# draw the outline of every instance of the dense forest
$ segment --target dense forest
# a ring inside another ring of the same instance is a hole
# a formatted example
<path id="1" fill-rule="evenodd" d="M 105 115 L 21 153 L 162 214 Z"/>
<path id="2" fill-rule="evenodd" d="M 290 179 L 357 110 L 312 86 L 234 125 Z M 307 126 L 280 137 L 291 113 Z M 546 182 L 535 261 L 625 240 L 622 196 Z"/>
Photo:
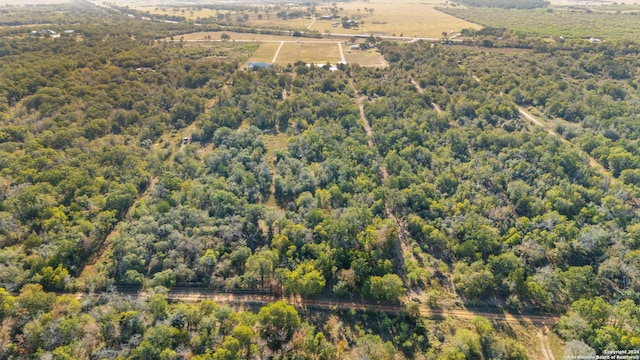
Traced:
<path id="1" fill-rule="evenodd" d="M 66 9 L 66 22 L 59 24 L 56 12 L 49 28 L 58 33 L 75 32 L 55 38 L 35 27 L 4 28 L 0 32 L 0 358 L 217 359 L 264 358 L 332 359 L 337 358 L 518 359 L 535 358 L 521 342 L 503 337 L 489 320 L 478 316 L 461 328 L 448 321 L 432 323 L 420 316 L 420 307 L 441 308 L 486 305 L 517 312 L 563 315 L 553 330 L 572 348 L 583 352 L 640 348 L 640 209 L 639 44 L 630 41 L 597 43 L 575 40 L 548 42 L 518 37 L 518 51 L 414 42 L 405 44 L 385 42 L 377 46 L 390 65 L 384 69 L 342 64 L 337 72 L 300 63 L 248 72 L 243 56 L 219 58 L 214 48 L 193 49 L 180 42 L 156 41 L 188 31 L 188 24 L 142 22 L 77 2 Z M 230 308 L 207 300 L 194 304 L 169 301 L 167 290 L 177 286 L 220 291 L 250 291 L 264 294 L 406 304 L 402 313 L 350 312 L 318 313 L 280 301 L 257 308 Z M 502 30 L 467 43 L 511 41 Z M 125 288 L 144 289 L 149 296 L 139 299 L 118 292 Z M 21 19 L 29 17 L 14 8 L 3 16 Z M 539 115 L 541 127 L 525 116 L 529 111 Z"/>

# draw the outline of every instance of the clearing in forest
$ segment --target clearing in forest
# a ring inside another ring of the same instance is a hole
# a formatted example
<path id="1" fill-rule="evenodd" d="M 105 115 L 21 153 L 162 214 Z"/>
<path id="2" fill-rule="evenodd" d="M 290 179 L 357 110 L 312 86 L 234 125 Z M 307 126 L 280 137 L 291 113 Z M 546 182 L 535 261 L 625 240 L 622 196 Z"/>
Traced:
<path id="1" fill-rule="evenodd" d="M 249 62 L 262 62 L 271 63 L 277 51 L 281 44 L 277 42 L 262 42 L 259 47 L 252 55 L 249 60 Z"/>
<path id="2" fill-rule="evenodd" d="M 320 64 L 324 64 L 328 63 L 332 64 L 336 64 L 341 61 L 340 53 L 337 43 L 318 43 L 302 42 L 288 42 L 284 44 L 279 53 L 276 62 L 277 64 L 282 65 L 292 64 L 298 61 L 303 61 L 307 63 Z"/>
<path id="3" fill-rule="evenodd" d="M 388 63 L 380 53 L 374 49 L 370 49 L 366 50 L 345 50 L 345 58 L 347 63 L 355 63 L 360 65 L 364 67 L 375 67 L 384 68 L 388 66 Z"/>

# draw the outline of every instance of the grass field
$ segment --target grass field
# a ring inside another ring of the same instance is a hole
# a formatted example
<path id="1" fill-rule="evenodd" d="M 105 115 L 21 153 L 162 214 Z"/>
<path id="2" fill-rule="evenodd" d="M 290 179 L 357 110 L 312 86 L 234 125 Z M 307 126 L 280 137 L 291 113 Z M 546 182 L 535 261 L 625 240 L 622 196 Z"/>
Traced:
<path id="1" fill-rule="evenodd" d="M 264 62 L 271 63 L 276 52 L 280 45 L 280 43 L 261 43 L 259 48 L 252 55 L 248 61 L 255 62 Z"/>
<path id="2" fill-rule="evenodd" d="M 303 61 L 307 63 L 324 64 L 328 62 L 332 64 L 336 64 L 341 61 L 338 46 L 334 43 L 320 44 L 299 42 L 301 43 L 284 43 L 284 44 L 277 58 L 276 64 L 284 65 L 298 61 Z"/>
<path id="3" fill-rule="evenodd" d="M 275 62 L 280 65 L 286 65 L 300 60 L 308 63 L 325 64 L 336 64 L 341 61 L 340 53 L 336 39 L 317 39 L 297 38 L 289 36 L 281 36 L 227 32 L 231 39 L 224 42 L 220 42 L 222 32 L 198 32 L 182 35 L 174 40 L 183 40 L 187 41 L 185 45 L 193 48 L 204 47 L 222 48 L 227 47 L 241 48 L 249 46 L 247 42 L 252 42 L 259 47 L 247 59 L 251 62 L 266 62 L 271 63 L 281 42 L 285 42 Z M 367 67 L 384 67 L 388 65 L 383 56 L 375 50 L 350 50 L 350 46 L 343 42 L 342 44 L 346 62 L 358 64 Z"/>
<path id="4" fill-rule="evenodd" d="M 326 31 L 338 33 L 363 34 L 372 33 L 378 35 L 403 36 L 410 37 L 441 37 L 442 32 L 458 31 L 464 28 L 480 28 L 480 26 L 444 13 L 434 9 L 441 2 L 416 2 L 406 1 L 402 2 L 374 1 L 367 2 L 353 2 L 340 4 L 346 16 L 360 17 L 364 23 L 356 30 L 333 28 L 330 21 L 316 21 L 311 28 L 322 33 Z M 364 8 L 373 9 L 373 12 L 365 12 Z"/>
<path id="5" fill-rule="evenodd" d="M 309 18 L 281 19 L 276 16 L 278 9 L 248 0 L 236 4 L 256 8 L 256 12 L 250 11 L 237 11 L 206 9 L 179 4 L 176 0 L 176 5 L 152 5 L 148 2 L 140 2 L 132 0 L 111 0 L 119 6 L 128 6 L 132 9 L 158 14 L 177 16 L 182 16 L 192 20 L 214 16 L 218 14 L 227 15 L 229 20 L 236 24 L 260 28 L 302 30 L 313 30 L 324 33 L 367 34 L 404 36 L 409 37 L 440 37 L 443 31 L 458 31 L 464 28 L 480 28 L 477 25 L 436 10 L 435 7 L 443 3 L 439 0 L 407 0 L 395 2 L 384 0 L 359 1 L 340 3 L 336 5 L 340 10 L 337 15 L 341 18 L 346 16 L 356 18 L 364 22 L 359 29 L 344 29 L 340 26 L 334 28 L 331 23 L 339 20 L 313 20 Z M 330 4 L 321 4 L 316 7 L 318 15 L 330 15 Z M 286 5 L 287 11 L 306 11 L 308 6 Z M 238 18 L 247 17 L 239 23 Z"/>
<path id="6" fill-rule="evenodd" d="M 356 63 L 362 66 L 369 67 L 384 67 L 389 66 L 387 62 L 381 54 L 375 50 L 372 49 L 368 50 L 345 50 L 345 57 L 348 63 Z"/>
<path id="7" fill-rule="evenodd" d="M 235 61 L 244 62 L 258 49 L 259 44 L 255 43 L 213 42 L 196 42 L 192 43 L 185 43 L 184 46 L 186 55 L 193 59 L 200 60 Z"/>

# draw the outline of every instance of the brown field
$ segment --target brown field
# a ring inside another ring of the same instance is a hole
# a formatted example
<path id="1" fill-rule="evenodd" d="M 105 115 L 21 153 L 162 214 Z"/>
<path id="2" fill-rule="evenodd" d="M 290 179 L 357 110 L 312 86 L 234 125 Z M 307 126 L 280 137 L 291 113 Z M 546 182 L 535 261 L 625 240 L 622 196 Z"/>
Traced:
<path id="1" fill-rule="evenodd" d="M 328 62 L 331 64 L 336 64 L 341 61 L 338 47 L 336 43 L 329 43 L 325 44 L 297 42 L 295 43 L 285 43 L 278 56 L 276 63 L 280 65 L 292 64 L 299 60 L 308 63 L 321 64 L 325 64 Z"/>
<path id="2" fill-rule="evenodd" d="M 337 16 L 356 17 L 365 22 L 357 30 L 344 29 L 340 26 L 333 28 L 331 23 L 339 20 L 314 20 L 302 18 L 282 20 L 276 16 L 277 10 L 271 7 L 268 14 L 264 9 L 264 5 L 250 0 L 239 2 L 245 5 L 262 6 L 261 10 L 256 13 L 249 11 L 244 13 L 249 19 L 241 24 L 262 28 L 303 30 L 308 29 L 322 33 L 363 34 L 392 35 L 410 37 L 441 37 L 442 32 L 457 32 L 464 28 L 480 28 L 480 26 L 454 17 L 436 10 L 434 6 L 442 5 L 442 0 L 406 0 L 395 2 L 387 0 L 375 0 L 341 3 L 337 4 L 341 10 Z M 147 2 L 128 0 L 111 0 L 120 6 L 128 6 L 133 9 L 159 14 L 177 15 L 192 19 L 214 16 L 218 13 L 226 14 L 228 11 L 209 9 L 198 9 L 186 6 L 182 6 L 178 3 L 172 7 L 168 5 L 151 5 Z M 329 15 L 329 5 L 318 5 L 318 14 Z M 297 7 L 293 5 L 288 7 L 289 11 L 298 10 L 307 10 L 304 6 Z M 230 19 L 235 22 L 237 18 L 243 14 L 231 12 Z M 560 1 L 573 1 L 571 0 L 556 0 Z"/>
<path id="3" fill-rule="evenodd" d="M 264 62 L 271 63 L 275 54 L 277 50 L 281 43 L 274 42 L 272 43 L 261 43 L 259 48 L 252 55 L 249 60 L 251 62 Z"/>
<path id="4" fill-rule="evenodd" d="M 349 50 L 347 46 L 344 49 L 345 53 L 345 57 L 348 63 L 355 63 L 365 67 L 387 67 L 388 63 L 380 53 L 373 49 L 367 50 Z"/>
<path id="5" fill-rule="evenodd" d="M 221 47 L 224 43 L 228 46 L 234 45 L 239 46 L 243 43 L 248 44 L 254 42 L 259 44 L 259 48 L 248 57 L 248 62 L 266 62 L 271 63 L 281 42 L 285 42 L 275 62 L 280 65 L 286 65 L 300 60 L 309 63 L 324 64 L 329 63 L 334 65 L 341 61 L 339 49 L 336 39 L 320 39 L 298 38 L 287 36 L 281 36 L 227 32 L 231 39 L 225 42 L 220 41 L 222 32 L 198 32 L 182 35 L 178 38 L 174 38 L 174 41 L 185 40 L 187 45 L 193 47 Z M 387 63 L 381 55 L 375 50 L 350 50 L 350 46 L 342 42 L 346 63 L 355 63 L 367 67 L 386 67 Z"/>
<path id="6" fill-rule="evenodd" d="M 441 37 L 442 32 L 457 32 L 464 28 L 480 28 L 480 26 L 454 17 L 437 10 L 433 7 L 442 3 L 434 0 L 423 2 L 410 0 L 396 3 L 380 0 L 373 0 L 369 2 L 340 3 L 340 6 L 345 10 L 339 16 L 348 16 L 361 17 L 362 24 L 359 29 L 352 30 L 339 27 L 333 28 L 330 21 L 316 21 L 310 29 L 324 33 L 328 31 L 332 33 L 365 34 L 370 34 L 390 36 L 421 37 Z M 373 9 L 372 13 L 363 9 Z M 373 22 L 387 22 L 378 24 Z"/>

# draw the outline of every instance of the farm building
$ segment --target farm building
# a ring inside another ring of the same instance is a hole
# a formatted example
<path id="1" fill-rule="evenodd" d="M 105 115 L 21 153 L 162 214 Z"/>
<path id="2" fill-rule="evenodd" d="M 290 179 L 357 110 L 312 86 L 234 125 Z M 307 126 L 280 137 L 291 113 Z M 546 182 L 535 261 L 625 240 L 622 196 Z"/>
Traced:
<path id="1" fill-rule="evenodd" d="M 273 65 L 269 63 L 261 62 L 250 62 L 248 65 L 248 70 L 253 71 L 260 69 L 267 69 L 272 68 Z"/>

